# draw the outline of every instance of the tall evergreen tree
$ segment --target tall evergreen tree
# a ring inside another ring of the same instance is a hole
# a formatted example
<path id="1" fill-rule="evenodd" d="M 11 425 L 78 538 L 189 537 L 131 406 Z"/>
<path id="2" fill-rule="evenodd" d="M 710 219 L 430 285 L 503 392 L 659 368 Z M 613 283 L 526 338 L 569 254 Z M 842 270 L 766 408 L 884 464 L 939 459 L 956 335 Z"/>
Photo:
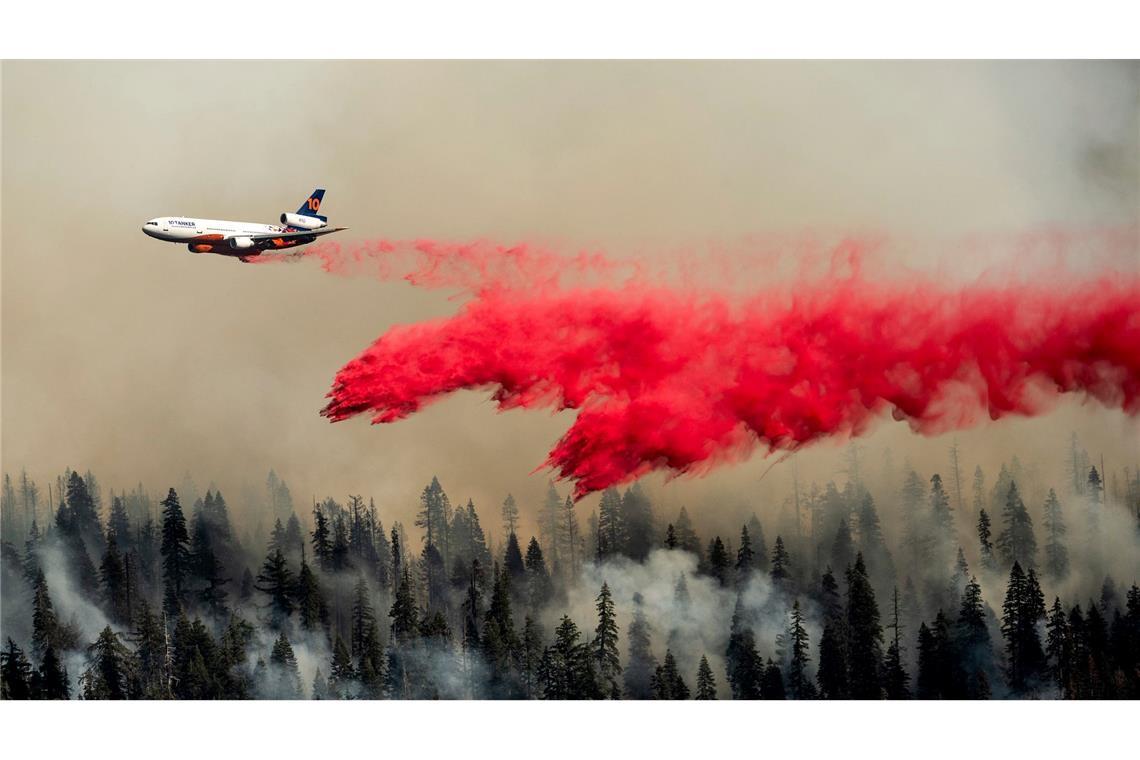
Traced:
<path id="1" fill-rule="evenodd" d="M 80 684 L 84 699 L 117 700 L 129 699 L 133 667 L 132 654 L 108 625 L 103 630 L 97 640 L 88 649 L 88 667 L 80 677 Z"/>
<path id="2" fill-rule="evenodd" d="M 778 535 L 776 539 L 771 560 L 770 579 L 774 587 L 778 589 L 784 589 L 789 582 L 790 574 L 790 558 L 786 550 L 781 536 Z"/>
<path id="3" fill-rule="evenodd" d="M 755 635 L 752 628 L 746 624 L 743 618 L 743 602 L 738 594 L 726 654 L 726 663 L 727 675 L 734 699 L 760 699 L 764 670 L 764 664 L 756 648 Z"/>
<path id="4" fill-rule="evenodd" d="M 656 668 L 653 680 L 653 687 L 654 699 L 661 700 L 680 700 L 689 699 L 690 691 L 678 670 L 676 661 L 671 651 L 667 651 L 662 665 Z"/>
<path id="5" fill-rule="evenodd" d="M 887 627 L 892 630 L 892 637 L 884 660 L 883 671 L 884 686 L 887 699 L 907 699 L 911 697 L 909 685 L 910 677 L 905 668 L 902 658 L 903 647 L 901 643 L 903 627 L 900 620 L 899 601 L 899 593 L 897 586 L 893 588 L 892 603 L 892 621 Z"/>
<path id="6" fill-rule="evenodd" d="M 614 699 L 620 698 L 621 692 L 618 680 L 622 673 L 618 651 L 618 633 L 612 596 L 607 583 L 603 582 L 596 603 L 598 622 L 592 644 L 599 679 L 607 696 Z"/>
<path id="7" fill-rule="evenodd" d="M 164 586 L 163 610 L 169 618 L 177 618 L 184 608 L 186 601 L 186 585 L 190 571 L 189 539 L 186 522 L 178 497 L 174 489 L 170 488 L 167 496 L 161 503 L 163 510 L 162 536 L 160 552 L 162 557 Z"/>
<path id="8" fill-rule="evenodd" d="M 1012 567 L 1003 606 L 1002 633 L 1006 643 L 1007 677 L 1011 690 L 1018 694 L 1032 687 L 1044 663 L 1044 655 L 1036 625 L 1044 613 L 1044 605 L 1034 576 L 1025 574 L 1019 562 L 1015 560 Z"/>
<path id="9" fill-rule="evenodd" d="M 700 700 L 717 700 L 717 695 L 716 682 L 711 668 L 708 663 L 707 656 L 702 655 L 699 666 L 697 678 L 697 688 L 695 699 Z"/>
<path id="10" fill-rule="evenodd" d="M 997 538 L 996 547 L 1004 564 L 1008 566 L 1018 562 L 1024 568 L 1035 567 L 1036 545 L 1031 519 L 1022 500 L 1015 482 L 1010 481 L 1003 511 L 1004 528 Z"/>
<path id="11" fill-rule="evenodd" d="M 627 633 L 629 652 L 627 664 L 624 674 L 624 694 L 629 699 L 652 699 L 652 677 L 655 672 L 657 664 L 651 650 L 651 633 L 650 624 L 644 613 L 641 595 L 635 593 L 633 618 Z"/>
<path id="12" fill-rule="evenodd" d="M 983 568 L 991 571 L 997 566 L 994 557 L 993 544 L 991 540 L 992 532 L 990 517 L 984 508 L 979 508 L 978 513 L 977 532 L 979 537 L 980 555 Z"/>
<path id="13" fill-rule="evenodd" d="M 720 537 L 716 536 L 710 544 L 708 553 L 709 573 L 716 579 L 720 586 L 724 587 L 728 585 L 730 564 L 727 551 Z"/>
<path id="14" fill-rule="evenodd" d="M 848 659 L 852 697 L 860 699 L 878 699 L 882 697 L 881 669 L 882 665 L 882 630 L 874 592 L 867 577 L 862 555 L 858 554 L 854 566 L 847 572 L 847 607 Z"/>
<path id="15" fill-rule="evenodd" d="M 807 674 L 807 666 L 810 661 L 808 634 L 805 627 L 799 600 L 797 598 L 793 604 L 787 635 L 791 650 L 791 654 L 786 682 L 788 696 L 793 699 L 814 699 L 817 695 L 814 684 Z"/>
<path id="16" fill-rule="evenodd" d="M 257 579 L 256 589 L 269 596 L 269 604 L 271 624 L 276 631 L 284 627 L 295 608 L 295 584 L 292 574 L 280 549 L 273 550 L 265 560 Z"/>
<path id="17" fill-rule="evenodd" d="M 1069 571 L 1069 564 L 1068 551 L 1063 542 L 1067 529 L 1063 518 L 1061 505 L 1054 490 L 1050 488 L 1044 507 L 1044 527 L 1046 532 L 1045 553 L 1045 570 L 1050 580 L 1057 582 L 1064 580 L 1067 576 Z"/>
<path id="18" fill-rule="evenodd" d="M 270 669 L 267 690 L 270 699 L 301 699 L 301 684 L 296 657 L 293 649 L 285 633 L 282 631 L 275 642 L 270 655 Z"/>

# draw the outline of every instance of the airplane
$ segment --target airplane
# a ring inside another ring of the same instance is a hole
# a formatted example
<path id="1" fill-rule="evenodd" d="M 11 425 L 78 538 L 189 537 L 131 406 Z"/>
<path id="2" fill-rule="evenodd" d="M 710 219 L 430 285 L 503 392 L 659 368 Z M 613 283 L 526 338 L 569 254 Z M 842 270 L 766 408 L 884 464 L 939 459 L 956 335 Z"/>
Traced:
<path id="1" fill-rule="evenodd" d="M 325 190 L 318 187 L 294 213 L 282 213 L 280 217 L 281 226 L 255 223 L 182 217 L 160 217 L 148 221 L 140 228 L 148 236 L 168 242 L 186 243 L 192 253 L 211 253 L 235 257 L 244 262 L 265 252 L 275 252 L 311 243 L 319 236 L 337 232 L 348 228 L 327 226 L 327 217 L 319 214 Z"/>

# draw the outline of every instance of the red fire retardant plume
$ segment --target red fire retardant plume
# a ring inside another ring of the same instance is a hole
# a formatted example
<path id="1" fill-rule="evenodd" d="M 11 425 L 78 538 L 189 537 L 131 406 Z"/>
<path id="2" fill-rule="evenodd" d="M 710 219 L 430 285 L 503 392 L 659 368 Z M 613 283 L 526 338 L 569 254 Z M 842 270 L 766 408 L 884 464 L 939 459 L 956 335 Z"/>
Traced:
<path id="1" fill-rule="evenodd" d="M 1132 275 L 1053 285 L 943 287 L 929 283 L 870 284 L 857 278 L 734 299 L 712 293 L 640 286 L 532 291 L 483 289 L 452 318 L 393 328 L 338 372 L 323 414 L 334 421 L 369 413 L 374 423 L 392 423 L 457 389 L 491 390 L 499 408 L 577 409 L 577 420 L 550 451 L 546 464 L 574 483 L 577 498 L 661 468 L 675 474 L 701 472 L 716 464 L 744 458 L 756 448 L 789 451 L 829 435 L 859 435 L 887 411 L 923 434 L 967 427 L 984 417 L 1040 414 L 1062 393 L 1080 393 L 1133 415 L 1140 411 L 1140 282 Z"/>

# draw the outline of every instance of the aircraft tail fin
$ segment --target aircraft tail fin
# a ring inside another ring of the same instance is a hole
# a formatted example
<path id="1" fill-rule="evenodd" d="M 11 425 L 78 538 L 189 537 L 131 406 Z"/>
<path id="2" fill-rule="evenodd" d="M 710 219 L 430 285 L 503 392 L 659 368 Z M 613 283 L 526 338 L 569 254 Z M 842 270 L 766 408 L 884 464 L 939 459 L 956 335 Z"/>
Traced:
<path id="1" fill-rule="evenodd" d="M 327 217 L 320 215 L 319 213 L 325 191 L 323 188 L 318 188 L 302 203 L 296 213 L 302 216 L 314 217 L 323 221 L 327 221 Z"/>

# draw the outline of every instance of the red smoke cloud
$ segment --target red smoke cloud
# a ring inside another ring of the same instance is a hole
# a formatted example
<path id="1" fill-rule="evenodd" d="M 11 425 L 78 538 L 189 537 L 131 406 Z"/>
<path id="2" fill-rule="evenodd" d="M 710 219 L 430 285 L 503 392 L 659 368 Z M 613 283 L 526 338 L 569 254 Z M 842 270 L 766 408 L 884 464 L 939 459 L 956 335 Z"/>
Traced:
<path id="1" fill-rule="evenodd" d="M 393 328 L 338 372 L 323 414 L 334 421 L 369 413 L 374 423 L 394 422 L 457 390 L 489 389 L 500 408 L 578 409 L 577 420 L 551 451 L 545 464 L 575 482 L 576 497 L 661 469 L 675 474 L 701 472 L 719 463 L 742 459 L 755 449 L 792 450 L 828 435 L 860 435 L 887 410 L 923 434 L 966 427 L 982 417 L 1040 414 L 1062 393 L 1081 393 L 1133 415 L 1140 411 L 1140 281 L 1133 275 L 1071 281 L 1064 285 L 968 286 L 957 288 L 926 282 L 873 284 L 859 277 L 831 278 L 745 297 L 628 283 L 621 287 L 523 287 L 534 271 L 550 271 L 540 282 L 558 284 L 558 266 L 547 262 L 517 282 L 499 277 L 453 251 L 439 256 L 440 283 L 456 285 L 454 266 L 472 275 L 460 282 L 478 293 L 451 318 Z M 331 272 L 346 260 L 340 253 L 325 262 Z M 505 266 L 492 250 L 486 266 Z M 373 267 L 383 254 L 356 261 Z"/>

